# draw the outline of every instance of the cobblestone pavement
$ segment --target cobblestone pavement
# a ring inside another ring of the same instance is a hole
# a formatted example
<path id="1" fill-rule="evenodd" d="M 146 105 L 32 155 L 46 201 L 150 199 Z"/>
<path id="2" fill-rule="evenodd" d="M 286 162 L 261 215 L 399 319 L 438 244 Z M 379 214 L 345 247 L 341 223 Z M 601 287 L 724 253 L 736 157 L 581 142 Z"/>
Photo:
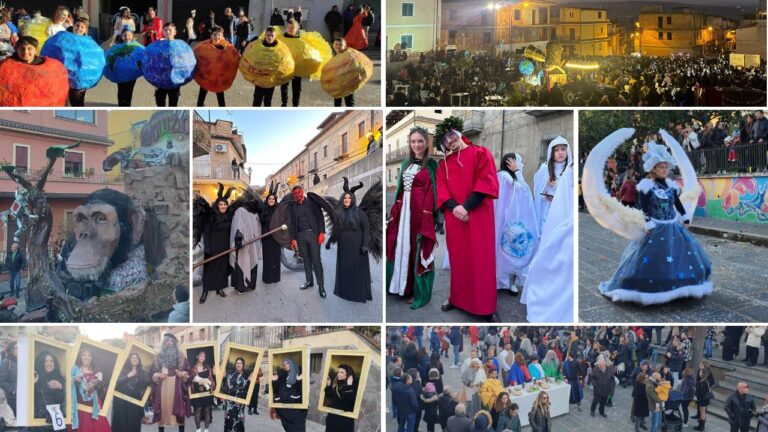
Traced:
<path id="1" fill-rule="evenodd" d="M 758 257 L 766 257 L 768 249 L 747 243 L 694 234 L 709 256 L 712 263 L 714 294 L 701 300 L 681 299 L 664 305 L 643 307 L 632 303 L 613 303 L 599 293 L 598 284 L 610 278 L 617 267 L 621 255 L 628 241 L 599 226 L 588 213 L 579 213 L 579 320 L 586 322 L 768 322 L 768 267 L 757 265 Z"/>

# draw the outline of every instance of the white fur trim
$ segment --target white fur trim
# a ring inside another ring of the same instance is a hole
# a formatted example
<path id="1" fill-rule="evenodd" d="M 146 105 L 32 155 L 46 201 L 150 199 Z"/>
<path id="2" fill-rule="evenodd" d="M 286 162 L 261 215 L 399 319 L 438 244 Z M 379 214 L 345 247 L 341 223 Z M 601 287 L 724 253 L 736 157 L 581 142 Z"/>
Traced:
<path id="1" fill-rule="evenodd" d="M 606 282 L 600 283 L 600 290 L 602 295 L 609 298 L 615 302 L 631 302 L 638 303 L 642 305 L 663 304 L 679 298 L 685 298 L 689 297 L 696 298 L 701 298 L 705 296 L 711 295 L 713 288 L 711 280 L 702 284 L 680 287 L 670 291 L 655 293 L 647 293 L 639 291 L 624 289 L 619 289 L 607 292 L 603 291 Z"/>
<path id="2" fill-rule="evenodd" d="M 650 190 L 654 185 L 654 181 L 647 178 L 643 178 L 636 186 L 636 190 L 643 193 L 648 193 Z"/>
<path id="3" fill-rule="evenodd" d="M 646 230 L 651 230 L 655 228 L 657 223 L 652 220 L 650 220 L 646 222 L 645 225 Z"/>

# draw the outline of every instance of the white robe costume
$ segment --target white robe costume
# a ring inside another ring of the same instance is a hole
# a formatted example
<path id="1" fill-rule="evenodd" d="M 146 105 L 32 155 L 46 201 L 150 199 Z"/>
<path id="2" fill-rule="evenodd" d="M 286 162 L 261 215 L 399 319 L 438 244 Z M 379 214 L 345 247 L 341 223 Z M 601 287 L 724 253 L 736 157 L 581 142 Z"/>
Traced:
<path id="1" fill-rule="evenodd" d="M 573 322 L 574 279 L 573 234 L 574 213 L 573 202 L 574 179 L 573 168 L 570 164 L 564 173 L 556 191 L 536 254 L 530 264 L 528 275 L 524 286 L 521 302 L 527 305 L 527 320 L 532 323 L 552 322 L 550 323 Z"/>
<path id="2" fill-rule="evenodd" d="M 521 155 L 516 155 L 518 169 L 515 173 L 517 181 L 505 170 L 499 171 L 497 175 L 499 183 L 499 198 L 494 201 L 497 289 L 510 289 L 515 292 L 524 285 L 529 263 L 530 263 L 539 241 L 539 229 L 530 189 L 523 179 L 522 170 L 522 159 Z"/>
<path id="3" fill-rule="evenodd" d="M 565 168 L 573 162 L 570 145 L 563 137 L 557 137 L 550 142 L 547 149 L 547 161 L 541 165 L 534 176 L 533 198 L 536 211 L 536 216 L 539 222 L 539 236 L 542 236 L 544 232 L 544 225 L 551 206 L 552 202 L 547 200 L 542 194 L 554 195 Z M 555 163 L 555 175 L 558 182 L 553 186 L 549 186 L 549 177 L 548 164 L 552 155 L 552 149 L 557 145 L 565 145 L 567 154 L 566 162 L 560 163 Z"/>
<path id="4" fill-rule="evenodd" d="M 235 237 L 238 230 L 243 234 L 243 244 L 261 235 L 261 227 L 258 215 L 250 212 L 244 207 L 240 207 L 235 212 L 232 222 L 230 234 L 230 247 L 235 247 Z M 258 265 L 258 261 L 262 259 L 262 250 L 261 241 L 257 241 L 245 246 L 236 253 L 229 254 L 230 265 L 234 268 L 239 267 L 247 284 L 251 284 L 251 270 Z"/>

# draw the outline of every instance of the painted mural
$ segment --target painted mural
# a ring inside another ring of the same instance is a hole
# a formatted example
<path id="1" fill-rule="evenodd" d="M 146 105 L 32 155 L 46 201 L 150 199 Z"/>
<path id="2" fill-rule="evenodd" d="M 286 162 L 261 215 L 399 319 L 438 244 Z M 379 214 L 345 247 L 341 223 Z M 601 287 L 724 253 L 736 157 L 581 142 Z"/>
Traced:
<path id="1" fill-rule="evenodd" d="M 702 189 L 694 216 L 716 218 L 744 222 L 768 223 L 768 176 L 759 177 L 730 177 L 698 178 Z"/>

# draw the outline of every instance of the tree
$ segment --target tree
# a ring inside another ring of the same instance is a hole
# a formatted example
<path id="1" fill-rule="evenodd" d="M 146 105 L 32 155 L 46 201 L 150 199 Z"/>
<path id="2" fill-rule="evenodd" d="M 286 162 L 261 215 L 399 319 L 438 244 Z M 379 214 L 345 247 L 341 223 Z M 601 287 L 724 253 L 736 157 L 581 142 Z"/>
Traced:
<path id="1" fill-rule="evenodd" d="M 694 373 L 697 373 L 699 364 L 703 358 L 704 346 L 707 330 L 707 326 L 695 326 L 693 333 L 693 341 L 692 345 L 693 355 L 691 363 L 686 367 L 691 367 L 694 371 Z"/>
<path id="2" fill-rule="evenodd" d="M 559 42 L 553 41 L 547 42 L 546 51 L 546 66 L 561 66 L 562 60 L 563 46 Z"/>

